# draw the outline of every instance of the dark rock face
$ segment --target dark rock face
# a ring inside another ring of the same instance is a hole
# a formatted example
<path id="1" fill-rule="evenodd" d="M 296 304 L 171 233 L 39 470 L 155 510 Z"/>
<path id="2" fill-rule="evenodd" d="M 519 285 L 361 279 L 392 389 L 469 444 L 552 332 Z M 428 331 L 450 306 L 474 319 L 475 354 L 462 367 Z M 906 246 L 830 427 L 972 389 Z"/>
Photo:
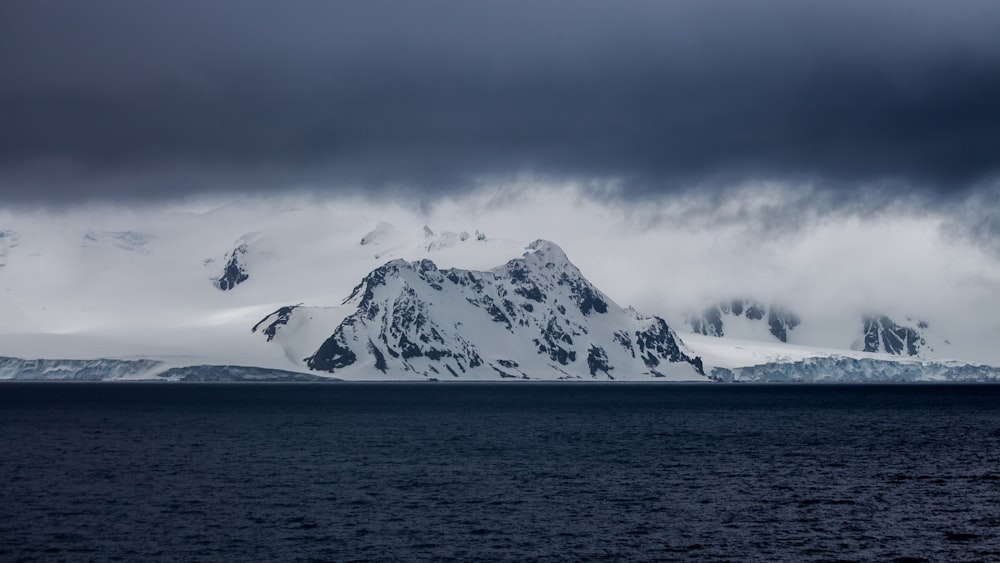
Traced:
<path id="1" fill-rule="evenodd" d="M 898 324 L 885 315 L 871 315 L 863 317 L 864 352 L 881 352 L 896 355 L 916 356 L 927 344 L 925 339 L 920 330 Z M 927 329 L 927 323 L 921 321 L 917 323 L 919 329 Z"/>
<path id="2" fill-rule="evenodd" d="M 256 324 L 250 331 L 256 333 L 258 329 L 263 326 L 262 333 L 266 335 L 268 342 L 272 341 L 275 337 L 280 326 L 287 325 L 288 322 L 294 310 L 298 306 L 284 306 L 267 316 Z"/>
<path id="3" fill-rule="evenodd" d="M 545 294 L 540 291 L 536 286 L 532 286 L 528 287 L 519 287 L 514 290 L 515 294 L 519 295 L 527 299 L 540 303 L 544 302 L 546 298 Z"/>
<path id="4" fill-rule="evenodd" d="M 598 371 L 602 371 L 609 379 L 613 379 L 609 370 L 615 369 L 608 364 L 607 354 L 603 348 L 592 344 L 589 350 L 587 361 L 591 376 L 595 376 Z"/>
<path id="5" fill-rule="evenodd" d="M 703 365 L 700 357 L 691 358 L 681 351 L 675 333 L 671 330 L 663 319 L 653 317 L 655 321 L 647 330 L 635 332 L 635 336 L 640 355 L 648 367 L 653 368 L 659 365 L 661 358 L 671 362 L 686 362 L 691 364 L 699 374 L 704 375 Z"/>
<path id="6" fill-rule="evenodd" d="M 613 336 L 614 341 L 624 348 L 627 352 L 628 351 L 632 358 L 636 357 L 635 351 L 631 340 L 629 336 L 626 332 L 622 331 L 616 331 Z"/>
<path id="7" fill-rule="evenodd" d="M 375 357 L 375 368 L 385 374 L 387 370 L 387 365 L 385 357 L 376 345 L 369 339 L 368 345 L 368 349 L 371 354 Z"/>
<path id="8" fill-rule="evenodd" d="M 560 325 L 556 317 L 552 317 L 544 328 L 541 333 L 541 341 L 535 340 L 539 353 L 547 353 L 552 360 L 564 365 L 576 360 L 576 351 L 564 349 L 563 344 L 573 346 L 573 341 L 570 335 L 565 332 Z"/>
<path id="9" fill-rule="evenodd" d="M 797 315 L 778 306 L 773 305 L 769 307 L 752 300 L 744 299 L 735 299 L 707 307 L 700 315 L 692 315 L 688 317 L 687 322 L 693 332 L 707 335 L 721 337 L 725 336 L 725 317 L 742 317 L 754 321 L 758 321 L 767 318 L 769 332 L 777 339 L 782 342 L 788 342 L 788 333 L 802 322 Z"/>
<path id="10" fill-rule="evenodd" d="M 800 324 L 801 321 L 798 316 L 793 313 L 784 310 L 776 306 L 772 306 L 768 314 L 768 321 L 770 333 L 782 342 L 787 342 L 788 332 Z"/>
<path id="11" fill-rule="evenodd" d="M 607 303 L 593 287 L 582 278 L 576 277 L 572 277 L 567 273 L 563 272 L 560 277 L 558 284 L 566 286 L 570 288 L 571 295 L 575 303 L 581 312 L 585 315 L 591 314 L 592 312 L 602 314 L 607 313 L 608 309 Z"/>
<path id="12" fill-rule="evenodd" d="M 721 337 L 724 336 L 724 329 L 721 310 L 719 306 L 713 306 L 706 309 L 700 317 L 696 316 L 689 317 L 688 323 L 691 327 L 693 332 L 702 334 Z M 742 307 L 740 311 L 742 314 Z"/>
<path id="13" fill-rule="evenodd" d="M 244 243 L 236 247 L 228 254 L 223 272 L 221 276 L 215 280 L 215 285 L 221 290 L 226 291 L 234 288 L 241 283 L 249 279 L 249 273 L 245 263 L 245 257 L 248 251 L 248 246 Z"/>
<path id="14" fill-rule="evenodd" d="M 332 372 L 339 368 L 341 368 L 351 365 L 357 361 L 357 357 L 352 350 L 351 351 L 335 334 L 322 343 L 320 347 L 314 355 L 306 359 L 306 363 L 309 368 L 315 370 Z"/>
<path id="15" fill-rule="evenodd" d="M 751 303 L 747 305 L 745 315 L 748 319 L 755 320 L 760 320 L 764 317 L 765 313 L 765 307 L 759 304 L 755 303 Z"/>

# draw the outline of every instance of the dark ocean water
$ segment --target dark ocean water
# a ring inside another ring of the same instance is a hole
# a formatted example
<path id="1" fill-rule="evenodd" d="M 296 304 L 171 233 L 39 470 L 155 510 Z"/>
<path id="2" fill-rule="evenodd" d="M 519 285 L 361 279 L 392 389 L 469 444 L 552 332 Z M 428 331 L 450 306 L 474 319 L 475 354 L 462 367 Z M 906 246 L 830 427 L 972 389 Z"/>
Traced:
<path id="1" fill-rule="evenodd" d="M 1000 386 L 778 386 L 609 384 L 284 384 L 1 384 L 0 397 L 0 560 L 409 560 L 792 560 L 1000 560 Z"/>

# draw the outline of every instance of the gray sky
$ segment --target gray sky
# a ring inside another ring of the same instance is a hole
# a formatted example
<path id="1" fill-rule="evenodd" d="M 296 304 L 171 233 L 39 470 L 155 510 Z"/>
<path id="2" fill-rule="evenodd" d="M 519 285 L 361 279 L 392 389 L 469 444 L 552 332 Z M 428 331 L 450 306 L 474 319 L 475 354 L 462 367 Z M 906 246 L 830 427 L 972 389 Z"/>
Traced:
<path id="1" fill-rule="evenodd" d="M 835 201 L 877 191 L 882 199 L 909 196 L 954 203 L 992 197 L 1000 166 L 1000 8 L 996 1 L 681 2 L 409 1 L 186 2 L 6 0 L 0 4 L 0 195 L 1 201 L 52 204 L 87 200 L 146 201 L 217 192 L 271 192 L 288 189 L 401 193 L 427 198 L 464 192 L 481 182 L 527 174 L 551 180 L 616 180 L 627 196 L 702 190 L 762 180 L 811 185 Z M 997 230 L 995 217 L 987 214 L 981 232 Z"/>

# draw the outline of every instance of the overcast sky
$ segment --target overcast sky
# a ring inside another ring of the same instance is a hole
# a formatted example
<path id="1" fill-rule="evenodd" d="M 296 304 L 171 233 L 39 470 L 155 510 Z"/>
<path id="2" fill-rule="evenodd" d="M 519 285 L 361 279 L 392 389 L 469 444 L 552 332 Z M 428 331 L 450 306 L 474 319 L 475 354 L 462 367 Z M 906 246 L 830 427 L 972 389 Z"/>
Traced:
<path id="1" fill-rule="evenodd" d="M 1000 160 L 1000 7 L 996 1 L 681 2 L 411 1 L 186 2 L 6 0 L 0 4 L 0 197 L 5 203 L 59 204 L 97 200 L 144 201 L 214 193 L 252 193 L 307 189 L 415 196 L 426 200 L 523 177 L 614 185 L 618 196 L 713 193 L 722 188 L 763 181 L 806 187 L 822 201 L 917 199 L 979 209 L 979 234 L 1000 232 L 996 220 L 983 219 L 982 202 L 994 203 Z"/>
<path id="2" fill-rule="evenodd" d="M 1000 327 L 1000 176 L 1000 2 L 898 0 L 615 1 L 471 0 L 298 1 L 0 0 L 0 232 L 8 228 L 6 280 L 10 282 L 22 257 L 59 255 L 47 247 L 72 249 L 42 277 L 73 280 L 88 263 L 78 241 L 89 230 L 148 231 L 169 208 L 204 209 L 242 199 L 238 207 L 334 209 L 302 225 L 317 241 L 350 223 L 345 244 L 353 244 L 380 220 L 474 232 L 525 242 L 544 237 L 561 244 L 595 283 L 623 302 L 661 314 L 736 295 L 783 302 L 810 318 L 841 314 L 856 320 L 861 311 L 890 311 L 977 333 L 993 348 Z M 177 258 L 199 264 L 209 254 L 218 258 L 246 230 L 276 228 L 266 213 L 253 219 L 238 214 Z M 356 282 L 357 273 L 342 287 L 329 286 L 338 298 Z"/>

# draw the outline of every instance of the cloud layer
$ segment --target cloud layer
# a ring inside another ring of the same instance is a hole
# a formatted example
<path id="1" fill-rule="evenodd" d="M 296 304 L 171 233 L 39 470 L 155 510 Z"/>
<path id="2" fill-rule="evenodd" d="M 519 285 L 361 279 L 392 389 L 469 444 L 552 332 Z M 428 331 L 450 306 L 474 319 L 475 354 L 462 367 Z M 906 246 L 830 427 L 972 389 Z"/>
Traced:
<path id="1" fill-rule="evenodd" d="M 1000 169 L 1000 44 L 994 22 L 1000 21 L 1000 6 L 994 2 L 919 3 L 910 1 L 813 3 L 769 0 L 762 2 L 501 2 L 188 2 L 5 2 L 0 8 L 0 108 L 0 197 L 9 202 L 166 199 L 205 192 L 310 189 L 401 194 L 430 199 L 527 174 L 552 181 L 613 182 L 625 197 L 699 191 L 751 182 L 777 181 L 850 197 L 872 192 L 965 201 L 994 182 Z"/>

